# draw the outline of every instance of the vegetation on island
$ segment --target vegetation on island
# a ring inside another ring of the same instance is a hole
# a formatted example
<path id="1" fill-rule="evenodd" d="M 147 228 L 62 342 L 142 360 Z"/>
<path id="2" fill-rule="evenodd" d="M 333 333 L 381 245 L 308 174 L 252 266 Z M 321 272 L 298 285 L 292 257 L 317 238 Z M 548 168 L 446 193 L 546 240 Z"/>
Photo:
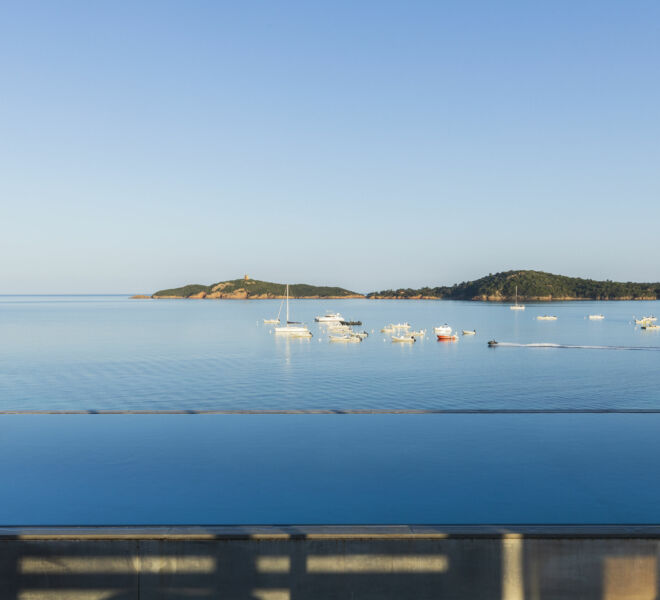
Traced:
<path id="1" fill-rule="evenodd" d="M 513 301 L 517 289 L 518 301 L 565 300 L 654 300 L 660 297 L 660 283 L 645 283 L 602 281 L 557 275 L 540 271 L 526 270 L 514 270 L 489 275 L 473 281 L 462 282 L 451 286 L 427 287 L 416 289 L 408 289 L 385 290 L 367 294 L 367 298 L 419 299 L 419 298 L 465 300 Z"/>
<path id="2" fill-rule="evenodd" d="M 233 299 L 266 298 L 283 298 L 286 293 L 286 284 L 268 282 L 251 279 L 246 276 L 244 278 L 220 282 L 211 285 L 195 284 L 189 284 L 181 287 L 157 291 L 150 297 L 157 298 L 190 298 L 199 299 L 203 298 L 216 299 L 229 298 Z M 364 296 L 340 287 L 320 286 L 315 286 L 307 284 L 291 284 L 289 288 L 289 298 L 357 298 Z"/>

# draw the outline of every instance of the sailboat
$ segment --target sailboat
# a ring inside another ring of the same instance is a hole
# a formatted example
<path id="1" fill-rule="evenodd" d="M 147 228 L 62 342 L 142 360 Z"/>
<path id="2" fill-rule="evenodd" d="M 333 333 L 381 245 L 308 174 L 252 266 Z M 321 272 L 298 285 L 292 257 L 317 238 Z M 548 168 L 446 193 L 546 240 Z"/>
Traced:
<path id="1" fill-rule="evenodd" d="M 519 305 L 517 299 L 517 285 L 515 288 L 515 304 L 511 306 L 510 307 L 511 310 L 525 310 L 525 306 L 523 305 Z"/>
<path id="2" fill-rule="evenodd" d="M 279 309 L 278 313 L 277 318 L 273 319 L 263 319 L 264 324 L 279 324 L 280 322 L 280 316 L 282 308 L 284 301 L 284 299 L 282 299 Z"/>
<path id="3" fill-rule="evenodd" d="M 286 323 L 284 326 L 276 327 L 274 330 L 276 334 L 292 336 L 293 337 L 311 337 L 311 333 L 307 327 L 307 326 L 289 321 L 289 286 L 287 283 L 286 290 Z"/>

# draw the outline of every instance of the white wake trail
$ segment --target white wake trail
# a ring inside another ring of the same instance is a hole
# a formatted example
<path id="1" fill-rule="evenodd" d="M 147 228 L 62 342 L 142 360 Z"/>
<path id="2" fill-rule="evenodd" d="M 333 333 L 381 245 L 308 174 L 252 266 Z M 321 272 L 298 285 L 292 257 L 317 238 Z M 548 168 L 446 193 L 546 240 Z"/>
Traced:
<path id="1" fill-rule="evenodd" d="M 530 348 L 548 348 L 571 349 L 585 349 L 608 350 L 625 350 L 660 351 L 660 346 L 619 346 L 597 345 L 574 345 L 551 343 L 533 343 L 525 344 L 506 342 L 497 342 L 495 346 Z"/>

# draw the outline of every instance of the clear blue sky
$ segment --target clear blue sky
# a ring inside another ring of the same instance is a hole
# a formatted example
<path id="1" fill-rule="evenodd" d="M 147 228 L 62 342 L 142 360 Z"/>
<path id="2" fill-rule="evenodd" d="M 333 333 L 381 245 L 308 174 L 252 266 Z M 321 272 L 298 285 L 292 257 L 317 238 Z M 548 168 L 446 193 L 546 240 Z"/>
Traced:
<path id="1" fill-rule="evenodd" d="M 335 284 L 363 291 L 392 287 L 447 284 L 510 268 L 530 268 L 593 278 L 660 280 L 660 4 L 656 1 L 420 2 L 234 2 L 16 1 L 0 4 L 0 293 L 147 292 L 191 282 L 208 283 L 249 274 L 265 280 Z"/>

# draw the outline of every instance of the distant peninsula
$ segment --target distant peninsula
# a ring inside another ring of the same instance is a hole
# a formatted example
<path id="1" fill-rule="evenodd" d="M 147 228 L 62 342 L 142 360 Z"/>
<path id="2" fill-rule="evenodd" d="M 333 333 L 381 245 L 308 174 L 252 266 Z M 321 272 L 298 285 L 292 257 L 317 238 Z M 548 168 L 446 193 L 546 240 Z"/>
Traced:
<path id="1" fill-rule="evenodd" d="M 587 300 L 656 300 L 660 295 L 660 283 L 645 283 L 602 281 L 565 276 L 531 270 L 514 270 L 487 275 L 479 279 L 449 286 L 397 289 L 369 293 L 366 297 L 372 299 L 438 299 L 513 302 L 517 289 L 518 301 Z"/>
<path id="2" fill-rule="evenodd" d="M 158 291 L 151 295 L 138 295 L 133 298 L 176 299 L 277 299 L 285 297 L 286 289 L 286 284 L 269 282 L 252 279 L 246 275 L 240 279 L 225 281 L 209 285 L 195 284 L 190 284 L 177 288 L 167 289 Z M 289 288 L 289 297 L 300 299 L 329 299 L 364 298 L 364 295 L 339 287 L 317 286 L 305 284 L 291 284 Z"/>

